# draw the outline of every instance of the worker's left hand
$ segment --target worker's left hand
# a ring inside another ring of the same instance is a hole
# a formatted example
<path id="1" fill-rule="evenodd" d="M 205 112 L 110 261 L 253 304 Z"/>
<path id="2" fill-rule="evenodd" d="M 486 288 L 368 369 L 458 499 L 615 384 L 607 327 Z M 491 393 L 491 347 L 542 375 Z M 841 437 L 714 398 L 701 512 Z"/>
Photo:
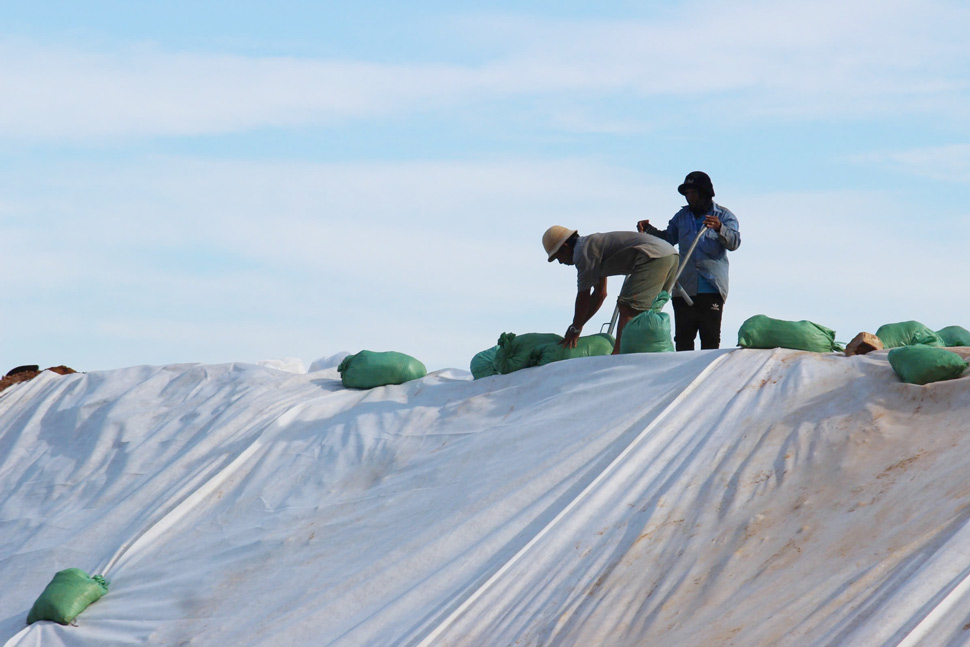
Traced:
<path id="1" fill-rule="evenodd" d="M 721 226 L 721 222 L 718 217 L 713 215 L 705 216 L 704 225 L 708 227 L 715 230 L 716 232 L 720 232 Z"/>
<path id="2" fill-rule="evenodd" d="M 560 345 L 564 348 L 570 349 L 575 348 L 581 333 L 581 329 L 577 329 L 571 325 L 567 330 L 564 336 L 564 338 Z"/>

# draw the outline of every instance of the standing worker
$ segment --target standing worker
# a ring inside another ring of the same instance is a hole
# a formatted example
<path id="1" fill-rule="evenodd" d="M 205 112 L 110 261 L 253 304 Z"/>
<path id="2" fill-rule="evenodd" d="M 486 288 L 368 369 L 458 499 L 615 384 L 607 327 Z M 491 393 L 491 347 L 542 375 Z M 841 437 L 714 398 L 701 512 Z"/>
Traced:
<path id="1" fill-rule="evenodd" d="M 687 204 L 675 214 L 664 231 L 650 225 L 649 220 L 638 221 L 637 229 L 678 245 L 681 256 L 685 255 L 702 228 L 706 227 L 707 231 L 700 239 L 696 249 L 683 267 L 679 282 L 694 303 L 689 306 L 684 298 L 675 295 L 672 300 L 675 318 L 675 343 L 677 351 L 694 350 L 694 338 L 700 332 L 701 349 L 719 349 L 723 307 L 728 294 L 728 263 L 727 252 L 737 250 L 741 242 L 737 218 L 730 210 L 712 201 L 715 194 L 710 176 L 700 170 L 688 174 L 678 190 L 687 200 Z"/>
<path id="2" fill-rule="evenodd" d="M 578 275 L 578 290 L 575 303 L 574 316 L 561 344 L 565 348 L 574 348 L 585 324 L 594 316 L 606 298 L 607 276 L 627 275 L 617 301 L 619 316 L 613 354 L 619 354 L 621 336 L 626 323 L 636 315 L 647 310 L 668 281 L 672 280 L 678 267 L 678 254 L 671 244 L 651 234 L 631 232 L 596 233 L 580 237 L 577 231 L 560 226 L 551 226 L 541 238 L 549 261 L 557 260 L 562 264 L 576 266 Z"/>

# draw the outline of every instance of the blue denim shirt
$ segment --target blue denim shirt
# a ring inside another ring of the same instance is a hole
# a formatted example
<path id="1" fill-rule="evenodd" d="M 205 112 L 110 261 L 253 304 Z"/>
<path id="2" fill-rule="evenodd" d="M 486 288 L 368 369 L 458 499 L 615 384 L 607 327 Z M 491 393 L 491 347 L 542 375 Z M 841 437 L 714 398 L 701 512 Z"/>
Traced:
<path id="1" fill-rule="evenodd" d="M 698 292 L 699 276 L 716 287 L 723 299 L 727 299 L 729 283 L 728 278 L 729 264 L 726 251 L 734 251 L 739 247 L 741 242 L 737 218 L 729 209 L 712 202 L 712 208 L 706 215 L 716 215 L 723 224 L 719 233 L 710 228 L 706 230 L 681 274 L 678 282 L 690 296 L 695 296 Z M 698 233 L 699 229 L 695 215 L 685 205 L 669 222 L 665 231 L 649 227 L 648 232 L 678 246 L 682 261 Z"/>

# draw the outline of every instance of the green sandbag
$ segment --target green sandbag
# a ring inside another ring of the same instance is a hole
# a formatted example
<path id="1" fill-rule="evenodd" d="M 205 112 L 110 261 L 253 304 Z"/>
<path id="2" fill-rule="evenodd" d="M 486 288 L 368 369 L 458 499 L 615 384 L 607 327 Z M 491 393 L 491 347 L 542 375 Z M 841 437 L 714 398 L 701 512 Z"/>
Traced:
<path id="1" fill-rule="evenodd" d="M 893 348 L 887 356 L 890 364 L 899 377 L 905 382 L 912 384 L 923 385 L 934 382 L 958 378 L 968 368 L 968 362 L 956 353 L 945 349 L 919 344 Z"/>
<path id="2" fill-rule="evenodd" d="M 780 348 L 818 352 L 842 351 L 842 346 L 835 342 L 835 331 L 810 321 L 790 321 L 775 319 L 762 315 L 755 315 L 746 320 L 740 327 L 738 335 L 738 345 L 745 348 L 757 348 L 761 349 Z"/>
<path id="3" fill-rule="evenodd" d="M 955 325 L 944 328 L 936 332 L 943 342 L 946 347 L 954 347 L 958 346 L 965 347 L 970 347 L 970 331 L 960 326 Z"/>
<path id="4" fill-rule="evenodd" d="M 673 352 L 675 348 L 671 338 L 671 331 L 669 314 L 660 311 L 670 299 L 670 294 L 663 290 L 654 300 L 649 310 L 645 311 L 631 319 L 624 328 L 621 336 L 620 347 L 620 354 L 650 352 Z"/>
<path id="5" fill-rule="evenodd" d="M 530 365 L 535 366 L 542 366 L 554 362 L 582 357 L 610 355 L 613 351 L 615 341 L 613 337 L 605 333 L 597 333 L 597 334 L 581 337 L 577 341 L 576 347 L 571 349 L 563 348 L 559 342 L 540 345 L 534 349 Z"/>
<path id="6" fill-rule="evenodd" d="M 496 345 L 489 349 L 484 350 L 476 354 L 472 359 L 470 363 L 470 370 L 474 379 L 478 379 L 499 374 L 498 370 L 495 367 L 494 360 L 499 347 Z"/>
<path id="7" fill-rule="evenodd" d="M 531 359 L 533 350 L 538 346 L 550 343 L 561 342 L 563 337 L 554 333 L 527 333 L 519 335 L 512 333 L 502 333 L 498 340 L 498 347 L 494 361 L 495 368 L 502 374 L 507 374 L 530 366 Z"/>
<path id="8" fill-rule="evenodd" d="M 101 575 L 97 575 L 92 577 L 82 570 L 74 567 L 57 572 L 30 609 L 27 619 L 28 625 L 41 620 L 48 620 L 64 625 L 70 624 L 75 618 L 91 604 L 108 592 L 108 584 Z"/>
<path id="9" fill-rule="evenodd" d="M 364 350 L 344 358 L 338 368 L 344 386 L 349 388 L 368 389 L 382 386 L 400 384 L 427 376 L 427 370 L 423 363 L 411 356 L 397 352 L 376 352 Z"/>
<path id="10" fill-rule="evenodd" d="M 917 344 L 939 347 L 945 345 L 941 337 L 935 332 L 916 320 L 882 325 L 875 333 L 883 344 L 884 348 L 893 348 Z"/>

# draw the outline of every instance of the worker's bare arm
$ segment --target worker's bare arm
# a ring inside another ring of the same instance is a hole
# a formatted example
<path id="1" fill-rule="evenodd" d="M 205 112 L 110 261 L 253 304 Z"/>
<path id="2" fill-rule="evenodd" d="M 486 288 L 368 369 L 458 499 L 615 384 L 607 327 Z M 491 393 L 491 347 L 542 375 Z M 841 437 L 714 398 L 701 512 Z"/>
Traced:
<path id="1" fill-rule="evenodd" d="M 565 348 L 574 348 L 585 324 L 593 317 L 602 305 L 606 297 L 607 278 L 603 277 L 597 285 L 590 289 L 577 291 L 573 321 L 564 335 L 564 339 L 561 345 Z"/>

